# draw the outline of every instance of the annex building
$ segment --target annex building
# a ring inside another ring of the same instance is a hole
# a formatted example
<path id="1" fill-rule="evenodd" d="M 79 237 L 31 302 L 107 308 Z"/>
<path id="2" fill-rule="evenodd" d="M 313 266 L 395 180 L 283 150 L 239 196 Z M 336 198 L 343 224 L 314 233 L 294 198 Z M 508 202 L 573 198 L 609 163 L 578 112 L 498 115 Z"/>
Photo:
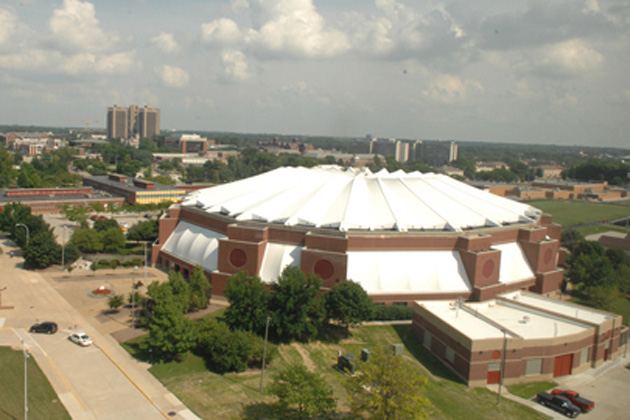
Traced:
<path id="1" fill-rule="evenodd" d="M 423 345 L 434 354 L 465 383 L 470 386 L 482 386 L 499 383 L 503 371 L 503 384 L 549 380 L 553 378 L 582 372 L 618 356 L 627 350 L 628 328 L 623 326 L 622 316 L 522 291 L 514 291 L 484 302 L 440 301 L 419 301 L 414 304 L 412 331 Z"/>
<path id="2" fill-rule="evenodd" d="M 187 276 L 197 264 L 203 266 L 216 294 L 222 294 L 228 277 L 241 270 L 260 277 L 266 283 L 274 282 L 286 266 L 296 266 L 308 273 L 317 273 L 323 280 L 323 287 L 328 288 L 349 279 L 361 284 L 376 303 L 408 305 L 418 300 L 462 299 L 479 301 L 490 299 L 511 290 L 530 290 L 541 294 L 559 290 L 563 277 L 563 271 L 557 268 L 560 227 L 552 223 L 551 217 L 530 206 L 482 191 L 444 175 L 381 171 L 375 174 L 366 169 L 346 169 L 336 166 L 319 166 L 313 168 L 285 167 L 242 180 L 193 192 L 180 203 L 171 207 L 168 214 L 160 220 L 159 240 L 153 247 L 153 264 L 167 270 L 178 270 Z"/>

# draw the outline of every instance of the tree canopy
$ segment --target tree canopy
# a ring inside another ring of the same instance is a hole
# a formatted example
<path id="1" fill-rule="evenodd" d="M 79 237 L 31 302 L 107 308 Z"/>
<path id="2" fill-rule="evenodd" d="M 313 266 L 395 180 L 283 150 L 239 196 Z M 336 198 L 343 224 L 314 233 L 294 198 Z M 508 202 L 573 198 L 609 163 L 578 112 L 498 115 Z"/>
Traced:
<path id="1" fill-rule="evenodd" d="M 356 324 L 369 319 L 372 313 L 373 306 L 373 302 L 361 285 L 352 281 L 343 281 L 335 286 L 324 295 L 324 305 L 328 319 L 336 320 L 345 326 Z"/>
<path id="2" fill-rule="evenodd" d="M 413 420 L 427 418 L 426 409 L 430 406 L 430 402 L 424 395 L 424 391 L 428 383 L 428 379 L 409 368 L 409 364 L 401 354 L 397 356 L 383 348 L 379 348 L 371 353 L 369 361 L 358 363 L 358 374 L 348 378 L 345 384 L 352 412 L 358 415 L 367 415 L 368 418 L 377 420 Z"/>
<path id="3" fill-rule="evenodd" d="M 229 278 L 224 293 L 226 298 L 230 304 L 223 315 L 223 319 L 231 328 L 260 333 L 264 330 L 266 319 L 269 314 L 268 309 L 270 294 L 267 288 L 258 276 L 250 276 L 245 271 L 240 271 Z"/>

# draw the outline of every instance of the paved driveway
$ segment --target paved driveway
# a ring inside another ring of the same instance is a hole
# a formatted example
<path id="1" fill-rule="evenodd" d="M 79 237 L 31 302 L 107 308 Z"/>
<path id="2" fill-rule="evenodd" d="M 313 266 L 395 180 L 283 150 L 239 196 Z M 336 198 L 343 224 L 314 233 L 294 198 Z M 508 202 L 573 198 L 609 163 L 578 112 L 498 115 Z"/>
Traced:
<path id="1" fill-rule="evenodd" d="M 3 293 L 3 305 L 15 308 L 0 310 L 0 345 L 21 346 L 22 339 L 49 380 L 73 419 L 160 419 L 169 418 L 192 419 L 197 418 L 174 395 L 169 392 L 147 371 L 148 365 L 136 361 L 108 334 L 99 332 L 98 323 L 92 318 L 87 318 L 69 304 L 55 288 L 54 282 L 37 273 L 21 270 L 21 258 L 10 258 L 7 251 L 9 242 L 0 242 L 5 252 L 0 257 L 0 289 L 7 288 Z M 58 322 L 60 331 L 52 335 L 27 333 L 28 327 L 34 323 L 48 320 Z M 83 330 L 94 339 L 95 346 L 82 348 L 66 339 L 72 330 Z"/>

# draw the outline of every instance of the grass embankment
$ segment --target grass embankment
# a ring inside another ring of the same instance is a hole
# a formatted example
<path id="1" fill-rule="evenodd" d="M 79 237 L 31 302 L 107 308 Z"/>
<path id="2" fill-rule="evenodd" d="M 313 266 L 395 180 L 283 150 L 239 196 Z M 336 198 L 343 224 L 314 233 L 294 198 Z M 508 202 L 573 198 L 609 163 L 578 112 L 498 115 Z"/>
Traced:
<path id="1" fill-rule="evenodd" d="M 557 387 L 557 383 L 553 381 L 546 381 L 542 382 L 535 382 L 523 384 L 512 385 L 507 387 L 510 393 L 526 399 L 531 399 L 539 393 Z"/>
<path id="2" fill-rule="evenodd" d="M 339 412 L 348 412 L 347 395 L 343 386 L 346 376 L 334 369 L 339 351 L 343 354 L 352 353 L 359 356 L 362 349 L 402 342 L 405 346 L 405 358 L 410 362 L 409 374 L 428 375 L 429 383 L 425 394 L 432 404 L 428 414 L 431 419 L 451 419 L 484 420 L 490 418 L 513 419 L 542 419 L 546 417 L 532 409 L 504 398 L 498 407 L 496 394 L 484 388 L 472 389 L 463 385 L 432 355 L 423 348 L 411 333 L 409 324 L 392 326 L 366 326 L 350 330 L 353 335 L 337 340 L 279 345 L 279 356 L 274 360 L 265 373 L 265 384 L 269 385 L 275 372 L 290 362 L 297 361 L 323 376 L 333 388 Z M 255 419 L 271 415 L 267 404 L 274 402 L 274 398 L 266 393 L 259 394 L 260 370 L 254 370 L 241 373 L 218 375 L 207 370 L 203 360 L 191 353 L 187 353 L 180 362 L 157 363 L 150 370 L 167 388 L 178 396 L 191 410 L 204 419 L 220 418 L 225 419 Z M 143 337 L 124 343 L 129 352 L 141 358 L 146 358 L 146 354 L 138 354 L 138 346 Z"/>
<path id="3" fill-rule="evenodd" d="M 20 419 L 24 417 L 24 356 L 22 351 L 0 346 L 0 419 Z M 28 418 L 46 420 L 70 419 L 68 413 L 45 376 L 41 371 L 33 357 L 29 357 L 27 361 L 28 399 Z"/>
<path id="4" fill-rule="evenodd" d="M 628 204 L 620 203 L 603 203 L 575 200 L 533 200 L 526 203 L 540 209 L 544 212 L 552 215 L 554 223 L 558 223 L 564 226 L 569 226 L 590 223 L 607 220 L 612 220 L 628 216 Z"/>

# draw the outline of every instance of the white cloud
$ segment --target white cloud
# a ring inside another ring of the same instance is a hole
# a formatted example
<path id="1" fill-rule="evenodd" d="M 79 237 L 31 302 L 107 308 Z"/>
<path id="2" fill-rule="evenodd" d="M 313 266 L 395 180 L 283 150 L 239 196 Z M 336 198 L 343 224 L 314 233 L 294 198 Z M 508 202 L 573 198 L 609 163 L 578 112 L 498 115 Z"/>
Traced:
<path id="1" fill-rule="evenodd" d="M 223 52 L 221 57 L 224 68 L 224 80 L 229 81 L 243 81 L 249 78 L 248 65 L 244 54 L 237 50 L 231 50 L 231 49 Z"/>
<path id="2" fill-rule="evenodd" d="M 16 27 L 17 22 L 17 18 L 13 12 L 7 9 L 0 8 L 0 46 L 8 42 Z"/>
<path id="3" fill-rule="evenodd" d="M 160 77 L 162 81 L 166 86 L 179 88 L 187 86 L 190 80 L 190 76 L 186 71 L 181 68 L 173 66 L 164 65 L 156 71 Z"/>
<path id="4" fill-rule="evenodd" d="M 106 34 L 100 27 L 99 21 L 95 15 L 95 9 L 93 4 L 86 1 L 74 0 L 64 0 L 63 5 L 54 11 L 52 16 L 49 21 L 49 27 L 51 31 L 52 40 L 60 50 L 66 50 L 71 53 L 76 52 L 86 52 L 93 53 L 101 51 L 105 51 L 112 47 L 118 40 L 116 36 Z"/>
<path id="5" fill-rule="evenodd" d="M 165 53 L 170 54 L 177 52 L 180 48 L 172 33 L 162 32 L 160 34 L 152 38 L 151 40 L 155 46 Z"/>
<path id="6" fill-rule="evenodd" d="M 237 44 L 242 39 L 242 35 L 236 23 L 232 20 L 228 18 L 221 18 L 208 23 L 206 23 L 201 25 L 202 39 L 206 44 L 220 46 L 229 46 Z"/>
<path id="7" fill-rule="evenodd" d="M 566 42 L 560 43 L 553 46 L 546 52 L 546 57 L 542 64 L 555 68 L 559 67 L 571 72 L 579 72 L 592 70 L 602 62 L 603 58 L 597 51 L 588 47 L 582 40 L 571 40 Z"/>
<path id="8" fill-rule="evenodd" d="M 60 69 L 69 74 L 89 73 L 110 74 L 125 73 L 131 70 L 134 65 L 135 51 L 110 54 L 108 55 L 99 55 L 88 53 L 75 54 L 69 57 L 63 57 L 57 56 L 55 57 L 59 62 Z"/>
<path id="9" fill-rule="evenodd" d="M 347 51 L 350 47 L 346 34 L 339 30 L 326 28 L 323 17 L 317 12 L 311 0 L 252 0 L 250 4 L 254 22 L 258 23 L 255 28 L 250 29 L 247 35 L 248 43 L 252 45 L 252 53 L 263 53 L 274 56 L 313 57 L 329 57 L 339 55 Z"/>
<path id="10" fill-rule="evenodd" d="M 483 91 L 483 87 L 478 81 L 472 80 L 463 80 L 458 77 L 450 75 L 440 75 L 430 84 L 429 88 L 423 91 L 425 98 L 438 102 L 449 103 L 461 102 L 467 99 L 470 94 Z"/>

